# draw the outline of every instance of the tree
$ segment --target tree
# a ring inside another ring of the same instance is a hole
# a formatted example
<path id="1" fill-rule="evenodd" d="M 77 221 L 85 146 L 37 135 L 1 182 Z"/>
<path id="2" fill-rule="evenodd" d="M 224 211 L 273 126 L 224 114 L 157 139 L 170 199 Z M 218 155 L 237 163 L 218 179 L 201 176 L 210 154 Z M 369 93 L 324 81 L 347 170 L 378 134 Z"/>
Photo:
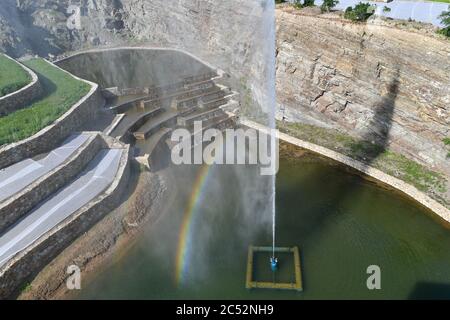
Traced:
<path id="1" fill-rule="evenodd" d="M 447 11 L 442 12 L 440 16 L 439 17 L 441 20 L 441 22 L 444 26 L 444 28 L 440 29 L 439 32 L 440 33 L 448 37 L 450 37 L 450 6 L 449 6 Z"/>
<path id="2" fill-rule="evenodd" d="M 383 7 L 383 12 L 386 13 L 391 12 L 391 8 L 390 8 L 386 6 Z"/>
<path id="3" fill-rule="evenodd" d="M 304 0 L 303 6 L 305 7 L 314 6 L 315 4 L 315 0 Z"/>
<path id="4" fill-rule="evenodd" d="M 339 2 L 338 0 L 324 0 L 323 3 L 320 8 L 322 12 L 330 12 L 330 10 L 336 6 Z"/>
<path id="5" fill-rule="evenodd" d="M 353 21 L 360 21 L 358 22 L 366 21 L 370 16 L 374 14 L 374 7 L 370 5 L 372 4 L 367 3 L 363 3 L 361 2 L 357 4 L 356 4 L 354 8 L 350 7 L 346 9 L 344 14 L 344 18 L 349 19 Z"/>
<path id="6" fill-rule="evenodd" d="M 299 9 L 303 8 L 303 5 L 301 4 L 301 0 L 294 0 L 293 5 L 295 8 Z"/>

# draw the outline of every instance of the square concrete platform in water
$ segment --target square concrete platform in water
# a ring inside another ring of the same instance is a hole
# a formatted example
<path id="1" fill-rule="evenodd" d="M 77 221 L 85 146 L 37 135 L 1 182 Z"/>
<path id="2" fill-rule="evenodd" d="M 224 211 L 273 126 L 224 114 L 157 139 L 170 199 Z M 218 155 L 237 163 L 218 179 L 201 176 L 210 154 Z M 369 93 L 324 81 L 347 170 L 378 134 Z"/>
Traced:
<path id="1" fill-rule="evenodd" d="M 270 265 L 270 259 L 272 255 L 272 247 L 262 247 L 250 246 L 248 253 L 247 273 L 246 282 L 246 288 L 249 289 L 259 288 L 264 289 L 277 289 L 302 291 L 302 283 L 300 259 L 299 251 L 298 247 L 276 247 L 275 252 L 279 262 L 279 269 L 275 272 L 272 271 Z"/>

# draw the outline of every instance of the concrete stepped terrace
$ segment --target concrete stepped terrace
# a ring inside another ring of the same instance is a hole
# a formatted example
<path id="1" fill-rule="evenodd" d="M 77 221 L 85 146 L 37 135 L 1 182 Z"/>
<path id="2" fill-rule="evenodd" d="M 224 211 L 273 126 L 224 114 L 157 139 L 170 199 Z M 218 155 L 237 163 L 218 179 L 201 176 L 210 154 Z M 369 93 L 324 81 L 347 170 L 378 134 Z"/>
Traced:
<path id="1" fill-rule="evenodd" d="M 125 114 L 123 114 L 120 120 L 111 131 L 110 135 L 119 139 L 124 140 L 128 139 L 128 135 L 131 135 L 147 122 L 150 119 L 164 112 L 165 111 L 161 107 L 158 107 L 145 111 L 139 110 L 136 108 L 130 110 Z"/>
<path id="2" fill-rule="evenodd" d="M 85 168 L 71 181 L 58 191 L 38 204 L 23 218 L 5 232 L 0 235 L 0 295 L 11 294 L 14 287 L 12 283 L 26 280 L 35 270 L 44 266 L 48 260 L 56 255 L 71 241 L 78 237 L 96 221 L 115 207 L 122 189 L 126 185 L 128 162 L 128 147 L 117 148 L 112 146 L 99 150 Z"/>
<path id="3" fill-rule="evenodd" d="M 173 111 L 168 111 L 160 115 L 149 120 L 143 125 L 133 133 L 134 137 L 139 140 L 145 140 L 151 135 L 162 127 L 165 126 L 171 126 L 175 125 L 178 113 Z"/>
<path id="4" fill-rule="evenodd" d="M 42 235 L 99 194 L 111 183 L 117 172 L 121 155 L 123 151 L 118 149 L 102 150 L 97 155 L 89 164 L 88 168 L 81 173 L 78 178 L 69 184 L 55 195 L 49 198 L 33 210 L 22 220 L 0 237 L 0 267 L 4 265 L 10 258 L 30 245 Z"/>
<path id="5" fill-rule="evenodd" d="M 26 214 L 31 208 L 66 184 L 83 169 L 94 156 L 105 144 L 98 133 L 89 132 L 72 135 L 59 147 L 47 154 L 38 156 L 33 159 L 26 159 L 15 164 L 0 171 L 0 177 L 2 182 L 0 184 L 0 232 L 11 226 L 14 222 Z"/>
<path id="6" fill-rule="evenodd" d="M 215 82 L 223 77 L 223 72 L 211 68 L 183 53 L 171 50 L 119 50 L 86 56 L 78 55 L 53 64 L 43 59 L 32 59 L 24 62 L 37 76 L 43 91 L 31 104 L 0 118 L 0 133 L 14 127 L 14 136 L 2 136 L 5 145 L 0 148 L 0 202 L 0 297 L 10 297 L 23 282 L 42 268 L 56 255 L 103 216 L 117 207 L 123 193 L 129 182 L 130 167 L 129 156 L 134 153 L 135 160 L 155 171 L 160 167 L 169 150 L 167 142 L 173 129 L 177 127 L 177 119 L 183 115 L 183 107 L 189 103 L 191 114 L 183 124 L 192 131 L 192 123 L 195 119 L 204 120 L 205 129 L 211 127 L 224 128 L 234 124 L 233 119 L 221 108 L 231 103 L 228 88 Z M 126 61 L 130 64 L 136 63 L 134 70 L 140 70 L 134 78 L 110 69 L 110 62 L 101 68 L 105 57 Z M 185 62 L 178 65 L 168 63 L 164 69 L 158 59 L 173 61 L 174 55 Z M 143 57 L 147 55 L 157 59 L 151 63 L 139 64 L 149 59 L 130 61 L 124 57 Z M 150 76 L 154 73 L 163 72 L 168 74 L 161 79 Z M 98 81 L 99 85 L 89 80 Z"/>
<path id="7" fill-rule="evenodd" d="M 122 113 L 133 107 L 138 105 L 143 108 L 160 103 L 163 103 L 174 98 L 185 99 L 214 86 L 214 83 L 211 79 L 198 81 L 184 80 L 175 84 L 168 84 L 153 89 L 149 88 L 145 89 L 139 88 L 136 89 L 130 88 L 125 91 L 123 90 L 117 89 L 115 96 L 106 95 L 109 99 L 108 107 L 109 109 L 117 113 Z M 206 76 L 202 75 L 199 79 L 202 79 Z"/>

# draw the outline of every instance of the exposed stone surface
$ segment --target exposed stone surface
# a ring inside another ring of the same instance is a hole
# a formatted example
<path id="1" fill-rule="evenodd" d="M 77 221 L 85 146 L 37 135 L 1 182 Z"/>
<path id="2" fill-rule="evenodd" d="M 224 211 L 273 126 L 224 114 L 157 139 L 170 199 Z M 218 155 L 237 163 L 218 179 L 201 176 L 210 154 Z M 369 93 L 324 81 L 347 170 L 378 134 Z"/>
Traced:
<path id="1" fill-rule="evenodd" d="M 321 15 L 307 14 L 291 9 L 277 9 L 277 89 L 280 108 L 278 116 L 289 121 L 298 121 L 326 127 L 333 127 L 362 138 L 380 142 L 386 146 L 430 167 L 450 173 L 449 161 L 442 139 L 450 135 L 450 42 L 438 36 L 432 35 L 426 27 L 422 32 L 398 28 L 399 23 L 377 19 L 365 24 L 356 24 L 342 20 L 338 14 Z M 383 113 L 376 111 L 384 107 Z"/>
<path id="2" fill-rule="evenodd" d="M 355 24 L 344 21 L 336 14 L 319 14 L 319 10 L 309 9 L 301 11 L 280 7 L 277 11 L 278 38 L 277 43 L 277 89 L 282 111 L 278 115 L 293 121 L 302 121 L 318 125 L 335 127 L 354 135 L 367 137 L 374 133 L 375 139 L 388 133 L 387 145 L 421 163 L 449 172 L 447 154 L 441 140 L 449 135 L 450 69 L 450 43 L 435 34 L 435 28 L 430 25 L 378 19 L 371 19 L 368 24 Z M 33 1 L 29 0 L 5 0 L 0 10 L 0 49 L 17 56 L 25 53 L 56 54 L 99 46 L 121 45 L 130 43 L 183 48 L 232 74 L 235 88 L 243 78 L 252 78 L 256 84 L 264 79 L 264 56 L 262 43 L 267 39 L 262 21 L 262 6 L 260 1 L 176 0 L 172 1 L 154 0 L 150 1 L 130 0 L 81 0 L 81 30 L 69 29 L 67 23 L 72 14 L 67 12 L 70 0 Z M 379 104 L 394 80 L 398 86 L 391 120 L 374 116 L 374 107 Z"/>

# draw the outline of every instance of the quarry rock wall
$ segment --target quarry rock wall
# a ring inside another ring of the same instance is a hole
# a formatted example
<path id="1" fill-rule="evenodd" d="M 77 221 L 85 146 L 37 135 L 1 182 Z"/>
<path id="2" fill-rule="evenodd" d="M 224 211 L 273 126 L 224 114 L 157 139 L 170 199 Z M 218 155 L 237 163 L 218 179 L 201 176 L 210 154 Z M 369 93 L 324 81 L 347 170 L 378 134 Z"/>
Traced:
<path id="1" fill-rule="evenodd" d="M 441 139 L 450 136 L 450 41 L 423 33 L 400 29 L 382 21 L 371 21 L 367 24 L 357 24 L 342 20 L 336 15 L 325 15 L 309 16 L 286 10 L 277 10 L 277 96 L 279 105 L 278 118 L 294 122 L 301 122 L 326 127 L 332 127 L 357 137 L 372 141 L 387 139 L 383 144 L 429 167 L 436 167 L 450 172 L 446 149 Z"/>
<path id="2" fill-rule="evenodd" d="M 431 168 L 439 168 L 449 173 L 447 153 L 441 139 L 449 136 L 450 68 L 450 42 L 436 36 L 434 27 L 407 22 L 382 22 L 370 21 L 366 24 L 356 24 L 345 21 L 333 14 L 301 14 L 279 7 L 277 11 L 277 68 L 276 73 L 279 119 L 336 128 L 348 134 L 370 140 L 385 139 L 385 145 Z M 0 49 L 17 56 L 28 52 L 57 55 L 69 51 L 105 46 L 144 45 L 184 49 L 229 73 L 233 78 L 226 84 L 241 92 L 241 102 L 247 98 L 246 92 L 264 81 L 265 56 L 261 53 L 267 37 L 261 23 L 261 11 L 264 4 L 260 1 L 176 0 L 172 1 L 154 0 L 150 1 L 130 0 L 96 0 L 81 2 L 81 29 L 69 29 L 67 25 L 69 0 L 56 1 L 6 0 L 0 11 Z M 374 110 L 387 101 L 395 106 L 382 117 Z M 395 85 L 395 94 L 391 92 Z"/>

